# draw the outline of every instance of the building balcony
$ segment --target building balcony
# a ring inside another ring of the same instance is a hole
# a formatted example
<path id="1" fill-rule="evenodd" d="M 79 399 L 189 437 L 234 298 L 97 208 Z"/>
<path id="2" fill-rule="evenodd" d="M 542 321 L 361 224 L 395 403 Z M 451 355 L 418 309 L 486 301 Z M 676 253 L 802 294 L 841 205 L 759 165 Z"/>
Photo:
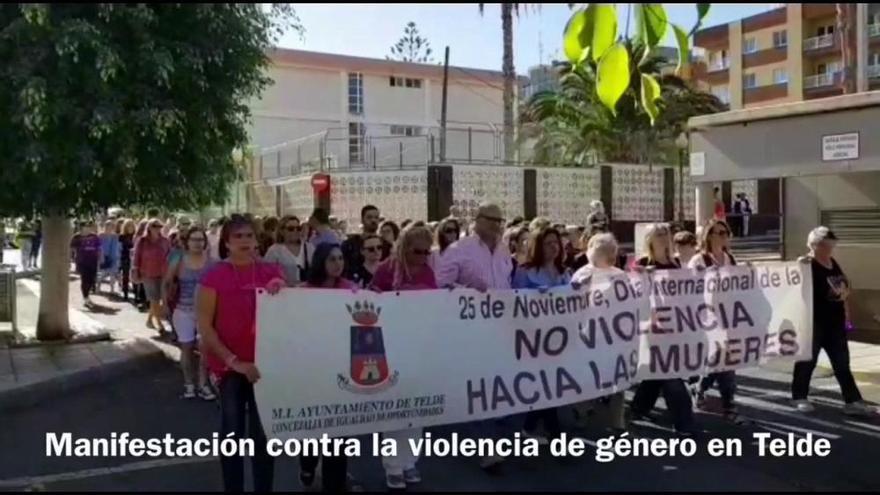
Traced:
<path id="1" fill-rule="evenodd" d="M 834 44 L 834 34 L 825 34 L 827 35 L 820 36 L 804 39 L 803 44 L 804 50 L 808 51 L 813 50 L 817 50 L 823 48 L 832 47 Z"/>
<path id="2" fill-rule="evenodd" d="M 874 37 L 880 37 L 880 24 L 869 24 L 868 27 L 868 36 L 873 38 Z"/>
<path id="3" fill-rule="evenodd" d="M 708 65 L 708 72 L 717 72 L 729 69 L 730 65 L 729 59 L 722 60 L 723 61 Z"/>
<path id="4" fill-rule="evenodd" d="M 835 84 L 835 80 L 838 73 L 824 73 L 820 74 L 812 75 L 804 77 L 804 89 L 821 88 L 821 87 L 832 86 Z"/>
<path id="5" fill-rule="evenodd" d="M 875 78 L 880 78 L 880 64 L 876 64 L 878 65 L 869 65 L 867 68 L 867 74 L 868 78 L 874 79 Z"/>

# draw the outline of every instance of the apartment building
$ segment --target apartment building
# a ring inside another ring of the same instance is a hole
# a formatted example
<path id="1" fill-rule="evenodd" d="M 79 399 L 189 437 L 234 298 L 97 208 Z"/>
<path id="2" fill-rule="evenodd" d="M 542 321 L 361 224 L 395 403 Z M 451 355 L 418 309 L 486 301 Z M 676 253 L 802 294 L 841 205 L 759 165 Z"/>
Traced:
<path id="1" fill-rule="evenodd" d="M 693 76 L 701 88 L 714 94 L 735 109 L 827 97 L 842 94 L 843 49 L 850 50 L 855 63 L 851 76 L 856 79 L 860 71 L 866 79 L 865 89 L 880 89 L 880 4 L 844 4 L 844 18 L 850 27 L 847 39 L 842 41 L 839 33 L 836 4 L 791 4 L 727 24 L 702 29 L 695 34 L 694 45 L 706 53 L 702 61 L 694 64 Z"/>
<path id="2" fill-rule="evenodd" d="M 314 168 L 319 158 L 324 169 L 343 168 L 375 168 L 423 165 L 439 158 L 441 147 L 439 130 L 442 110 L 443 66 L 402 62 L 287 49 L 275 49 L 270 54 L 269 76 L 274 82 L 264 92 L 261 99 L 251 103 L 253 121 L 250 132 L 252 142 L 263 154 L 261 178 L 276 177 Z M 499 72 L 450 66 L 448 80 L 446 156 L 450 159 L 478 162 L 493 162 L 503 158 L 503 75 Z"/>

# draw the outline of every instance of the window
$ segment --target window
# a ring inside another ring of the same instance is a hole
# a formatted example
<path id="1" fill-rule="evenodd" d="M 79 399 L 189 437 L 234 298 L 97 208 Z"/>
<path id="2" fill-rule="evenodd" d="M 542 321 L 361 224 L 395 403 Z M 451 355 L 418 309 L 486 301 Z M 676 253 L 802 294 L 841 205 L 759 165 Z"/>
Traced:
<path id="1" fill-rule="evenodd" d="M 365 127 L 362 123 L 352 122 L 349 125 L 349 159 L 351 163 L 359 163 L 364 161 L 364 141 Z"/>
<path id="2" fill-rule="evenodd" d="M 822 26 L 818 27 L 817 34 L 819 36 L 830 35 L 834 33 L 834 25 L 829 25 L 825 26 Z"/>
<path id="3" fill-rule="evenodd" d="M 753 38 L 748 38 L 744 40 L 743 45 L 743 52 L 746 54 L 753 53 L 758 51 L 756 38 L 752 37 Z"/>
<path id="4" fill-rule="evenodd" d="M 752 73 L 750 74 L 745 74 L 743 77 L 743 87 L 747 89 L 757 87 L 756 74 Z"/>
<path id="5" fill-rule="evenodd" d="M 392 76 L 390 78 L 390 86 L 395 87 L 399 87 L 414 88 L 416 89 L 421 88 L 422 81 L 419 79 L 398 77 Z"/>
<path id="6" fill-rule="evenodd" d="M 363 114 L 363 102 L 364 98 L 363 93 L 363 75 L 360 73 L 348 73 L 348 107 L 350 113 L 358 115 Z"/>
<path id="7" fill-rule="evenodd" d="M 876 66 L 880 65 L 880 52 L 877 52 L 870 54 L 868 60 L 868 65 L 871 66 Z"/>
<path id="8" fill-rule="evenodd" d="M 773 78 L 774 84 L 783 84 L 788 82 L 788 78 L 786 69 L 782 68 L 778 68 L 773 70 Z"/>
<path id="9" fill-rule="evenodd" d="M 777 31 L 773 33 L 773 43 L 774 47 L 778 48 L 787 46 L 787 33 L 786 29 L 781 31 Z"/>
<path id="10" fill-rule="evenodd" d="M 730 101 L 729 87 L 727 86 L 718 86 L 712 88 L 711 93 L 723 103 L 729 105 Z"/>
<path id="11" fill-rule="evenodd" d="M 421 135 L 421 128 L 417 126 L 413 126 L 391 125 L 391 135 L 398 136 L 405 136 L 409 137 Z"/>

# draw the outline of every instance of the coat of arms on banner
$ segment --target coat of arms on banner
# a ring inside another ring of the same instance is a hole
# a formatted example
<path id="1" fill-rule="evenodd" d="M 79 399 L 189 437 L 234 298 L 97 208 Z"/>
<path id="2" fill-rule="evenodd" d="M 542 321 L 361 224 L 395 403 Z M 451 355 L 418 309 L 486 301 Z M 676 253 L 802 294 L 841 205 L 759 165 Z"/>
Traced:
<path id="1" fill-rule="evenodd" d="M 351 352 L 349 377 L 339 373 L 337 381 L 340 388 L 353 393 L 364 394 L 371 394 L 383 391 L 393 386 L 397 382 L 398 372 L 390 373 L 387 356 L 385 352 L 382 329 L 378 324 L 381 309 L 371 303 L 365 302 L 356 302 L 353 306 L 345 304 L 355 324 L 350 327 L 350 344 Z"/>

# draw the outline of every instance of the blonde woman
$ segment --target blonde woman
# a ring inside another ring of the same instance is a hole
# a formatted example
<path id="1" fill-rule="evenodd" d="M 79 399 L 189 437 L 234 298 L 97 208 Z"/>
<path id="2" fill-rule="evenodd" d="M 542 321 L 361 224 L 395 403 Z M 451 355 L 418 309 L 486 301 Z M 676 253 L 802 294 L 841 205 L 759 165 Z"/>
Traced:
<path id="1" fill-rule="evenodd" d="M 690 436 L 693 432 L 693 414 L 691 397 L 686 384 L 682 379 L 676 378 L 667 380 L 649 380 L 643 381 L 638 385 L 631 405 L 631 409 L 634 418 L 644 418 L 648 416 L 662 392 L 677 433 Z M 680 268 L 673 254 L 671 230 L 667 224 L 653 224 L 647 230 L 645 237 L 645 249 L 644 256 L 637 261 L 637 266 L 647 268 L 664 270 Z"/>
<path id="2" fill-rule="evenodd" d="M 594 274 L 600 273 L 606 276 L 618 275 L 625 273 L 615 266 L 619 248 L 615 237 L 609 233 L 599 233 L 590 238 L 587 244 L 587 252 L 588 264 L 577 271 L 572 277 L 572 284 L 577 288 L 589 281 Z M 611 395 L 576 405 L 575 410 L 578 417 L 578 426 L 585 427 L 585 419 L 589 410 L 594 409 L 602 413 L 610 427 L 619 430 L 624 430 L 626 426 L 624 415 L 624 392 L 619 392 Z"/>
<path id="3" fill-rule="evenodd" d="M 371 288 L 378 291 L 400 291 L 436 289 L 437 285 L 433 270 L 429 264 L 431 252 L 432 238 L 430 230 L 422 223 L 415 223 L 407 226 L 401 233 L 392 250 L 390 257 L 380 265 L 372 279 Z M 409 484 L 417 484 L 422 480 L 416 465 L 418 458 L 408 447 L 410 439 L 415 440 L 422 436 L 422 427 L 384 433 L 385 438 L 393 438 L 398 445 L 398 456 L 383 457 L 382 462 L 386 472 L 386 484 L 391 489 L 404 489 Z"/>
<path id="4" fill-rule="evenodd" d="M 728 224 L 724 220 L 713 219 L 702 229 L 701 236 L 700 250 L 691 260 L 687 266 L 696 269 L 703 269 L 714 266 L 720 267 L 727 266 L 735 266 L 737 263 L 735 259 L 729 252 L 729 240 L 731 236 L 731 231 Z M 702 409 L 706 407 L 705 394 L 717 382 L 722 401 L 722 410 L 724 417 L 735 422 L 740 422 L 734 402 L 736 387 L 735 371 L 723 371 L 725 372 L 711 373 L 702 379 L 699 388 L 697 406 Z"/>

